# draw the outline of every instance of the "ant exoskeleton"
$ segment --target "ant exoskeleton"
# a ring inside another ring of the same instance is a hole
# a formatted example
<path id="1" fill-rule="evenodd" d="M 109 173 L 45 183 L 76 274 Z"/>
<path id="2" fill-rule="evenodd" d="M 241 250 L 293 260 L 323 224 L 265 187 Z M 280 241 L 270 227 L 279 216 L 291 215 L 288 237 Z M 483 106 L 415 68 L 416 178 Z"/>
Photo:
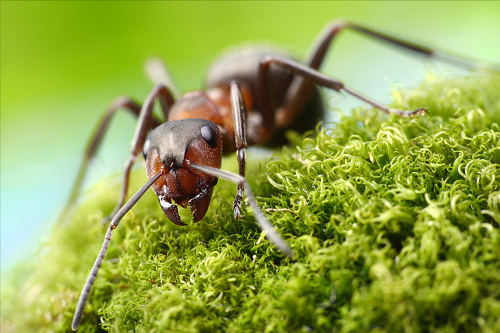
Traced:
<path id="1" fill-rule="evenodd" d="M 412 111 L 393 110 L 353 90 L 342 83 L 318 71 L 335 36 L 346 27 L 350 29 L 420 55 L 444 61 L 467 68 L 475 67 L 474 61 L 440 52 L 407 40 L 394 37 L 354 23 L 338 22 L 327 26 L 314 45 L 308 58 L 301 64 L 270 48 L 241 48 L 224 55 L 212 65 L 207 77 L 207 91 L 186 92 L 179 100 L 175 101 L 164 80 L 153 89 L 142 106 L 127 97 L 119 97 L 108 107 L 88 143 L 83 161 L 69 201 L 68 208 L 75 201 L 89 161 L 94 157 L 115 111 L 122 108 L 137 116 L 138 121 L 132 142 L 131 153 L 125 165 L 124 180 L 120 199 L 115 209 L 100 252 L 82 291 L 75 313 L 72 326 L 74 331 L 78 328 L 86 301 L 108 247 L 113 229 L 117 227 L 121 219 L 150 187 L 158 197 L 160 205 L 168 219 L 178 225 L 184 225 L 172 200 L 183 207 L 189 206 L 195 222 L 201 220 L 207 211 L 214 187 L 220 177 L 238 184 L 236 196 L 233 206 L 235 219 L 240 216 L 240 207 L 244 190 L 258 223 L 271 242 L 286 255 L 292 256 L 292 251 L 271 225 L 257 205 L 249 186 L 245 180 L 246 148 L 250 145 L 262 145 L 287 128 L 302 131 L 314 128 L 322 113 L 322 107 L 316 107 L 319 98 L 315 86 L 319 85 L 339 92 L 343 91 L 387 113 L 407 117 L 420 115 L 426 112 L 423 107 Z M 125 204 L 131 168 L 142 151 L 149 181 Z M 239 175 L 219 169 L 224 146 L 224 153 L 236 151 L 239 167 Z M 153 114 L 153 104 L 158 99 L 166 122 L 159 121 Z M 153 61 L 149 66 L 150 73 L 164 70 L 159 63 Z"/>

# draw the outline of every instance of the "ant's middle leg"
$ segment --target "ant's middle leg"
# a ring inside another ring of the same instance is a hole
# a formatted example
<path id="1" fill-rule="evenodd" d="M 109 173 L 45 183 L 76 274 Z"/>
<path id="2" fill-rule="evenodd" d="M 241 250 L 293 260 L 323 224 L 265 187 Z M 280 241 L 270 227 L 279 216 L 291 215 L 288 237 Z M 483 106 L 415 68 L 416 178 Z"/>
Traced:
<path id="1" fill-rule="evenodd" d="M 272 63 L 300 77 L 305 79 L 311 83 L 317 85 L 332 89 L 338 92 L 343 91 L 379 109 L 388 114 L 395 114 L 402 117 L 410 117 L 420 115 L 426 112 L 425 108 L 420 108 L 410 111 L 391 109 L 378 102 L 367 97 L 348 87 L 341 82 L 316 70 L 286 58 L 274 56 L 266 56 L 261 61 L 261 71 L 264 73 L 269 73 L 269 68 Z"/>
<path id="2" fill-rule="evenodd" d="M 248 147 L 246 137 L 246 112 L 240 87 L 237 81 L 230 81 L 229 83 L 231 103 L 234 122 L 235 138 L 236 151 L 239 168 L 239 175 L 245 178 L 246 156 L 246 148 Z M 240 210 L 241 203 L 243 196 L 243 183 L 238 183 L 237 191 L 233 205 L 234 215 L 235 219 L 241 217 Z"/>

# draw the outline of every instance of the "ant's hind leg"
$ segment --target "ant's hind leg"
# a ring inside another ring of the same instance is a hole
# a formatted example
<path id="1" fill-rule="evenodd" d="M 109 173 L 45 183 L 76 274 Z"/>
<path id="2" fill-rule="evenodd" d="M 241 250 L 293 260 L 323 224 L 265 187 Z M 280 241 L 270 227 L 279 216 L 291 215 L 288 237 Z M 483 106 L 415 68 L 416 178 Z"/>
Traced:
<path id="1" fill-rule="evenodd" d="M 329 23 L 319 35 L 303 65 L 315 70 L 319 69 L 333 41 L 342 30 L 347 29 L 368 37 L 374 40 L 383 42 L 389 45 L 396 47 L 400 50 L 423 57 L 434 59 L 467 69 L 472 69 L 478 67 L 478 60 L 473 59 L 460 55 L 455 55 L 449 52 L 439 51 L 409 40 L 407 39 L 396 37 L 356 23 L 341 21 Z M 275 123 L 277 129 L 287 128 L 300 114 L 312 93 L 313 86 L 318 81 L 312 81 L 299 76 L 295 77 L 287 91 L 286 95 L 281 106 L 280 105 L 275 115 Z M 388 113 L 401 113 L 398 111 L 394 112 L 390 111 L 386 108 L 380 108 L 377 104 L 355 92 L 345 90 L 349 93 Z M 498 70 L 498 64 L 486 64 L 490 67 Z M 267 71 L 264 76 L 269 75 Z M 262 81 L 267 81 L 263 77 Z"/>
<path id="2" fill-rule="evenodd" d="M 246 137 L 246 112 L 240 87 L 237 81 L 231 81 L 229 83 L 231 103 L 234 122 L 236 151 L 239 168 L 239 175 L 245 178 L 246 154 L 245 148 L 248 148 Z M 233 205 L 234 217 L 237 218 L 241 217 L 240 211 L 241 203 L 243 196 L 243 184 L 239 182 L 235 199 Z"/>

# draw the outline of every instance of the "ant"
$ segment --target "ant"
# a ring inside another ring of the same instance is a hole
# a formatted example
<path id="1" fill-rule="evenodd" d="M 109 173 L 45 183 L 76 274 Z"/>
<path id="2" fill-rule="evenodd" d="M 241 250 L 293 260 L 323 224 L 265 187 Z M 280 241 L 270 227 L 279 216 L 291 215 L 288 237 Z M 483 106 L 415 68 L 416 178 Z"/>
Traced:
<path id="1" fill-rule="evenodd" d="M 72 325 L 73 331 L 78 328 L 88 296 L 110 243 L 112 231 L 117 227 L 121 219 L 150 187 L 158 197 L 161 208 L 169 220 L 180 226 L 186 225 L 180 219 L 176 203 L 184 207 L 189 206 L 194 222 L 201 220 L 207 211 L 214 187 L 220 177 L 238 184 L 233 209 L 235 218 L 240 217 L 240 208 L 244 191 L 257 222 L 271 242 L 286 255 L 293 257 L 292 251 L 260 210 L 245 179 L 246 149 L 249 145 L 261 145 L 281 139 L 285 129 L 292 129 L 303 132 L 313 128 L 323 112 L 321 101 L 316 86 L 322 86 L 339 92 L 343 91 L 386 113 L 406 117 L 422 115 L 427 112 L 423 107 L 409 112 L 391 109 L 359 93 L 340 82 L 318 71 L 333 40 L 343 29 L 347 28 L 419 55 L 447 62 L 470 69 L 475 67 L 475 61 L 434 50 L 422 45 L 386 34 L 361 25 L 349 22 L 335 22 L 326 26 L 312 47 L 309 57 L 301 64 L 270 48 L 249 47 L 236 49 L 225 54 L 212 65 L 207 76 L 207 90 L 188 92 L 176 101 L 166 84 L 167 73 L 159 61 L 153 60 L 147 64 L 147 70 L 152 77 L 162 77 L 141 106 L 128 97 L 119 97 L 107 108 L 89 140 L 82 163 L 69 200 L 68 208 L 75 202 L 88 165 L 95 155 L 112 118 L 117 110 L 126 109 L 138 118 L 129 158 L 125 165 L 123 186 L 118 204 L 106 221 L 112 218 L 101 249 L 82 291 L 75 313 Z M 149 181 L 144 185 L 126 202 L 131 169 L 142 151 Z M 239 175 L 220 169 L 222 153 L 235 152 L 239 166 Z M 166 123 L 153 116 L 153 107 L 157 98 Z"/>

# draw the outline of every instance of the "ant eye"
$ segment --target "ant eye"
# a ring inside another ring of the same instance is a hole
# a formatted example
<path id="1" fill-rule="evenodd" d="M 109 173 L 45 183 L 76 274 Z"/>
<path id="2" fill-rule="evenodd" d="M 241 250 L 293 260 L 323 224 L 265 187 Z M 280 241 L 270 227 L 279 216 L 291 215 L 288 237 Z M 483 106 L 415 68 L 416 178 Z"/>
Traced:
<path id="1" fill-rule="evenodd" d="M 215 148 L 217 145 L 217 136 L 213 129 L 209 125 L 205 125 L 201 127 L 201 135 L 208 144 L 213 148 Z"/>
<path id="2" fill-rule="evenodd" d="M 143 146 L 143 155 L 145 161 L 147 157 L 147 156 L 150 146 L 150 140 L 151 139 L 147 138 Z"/>

